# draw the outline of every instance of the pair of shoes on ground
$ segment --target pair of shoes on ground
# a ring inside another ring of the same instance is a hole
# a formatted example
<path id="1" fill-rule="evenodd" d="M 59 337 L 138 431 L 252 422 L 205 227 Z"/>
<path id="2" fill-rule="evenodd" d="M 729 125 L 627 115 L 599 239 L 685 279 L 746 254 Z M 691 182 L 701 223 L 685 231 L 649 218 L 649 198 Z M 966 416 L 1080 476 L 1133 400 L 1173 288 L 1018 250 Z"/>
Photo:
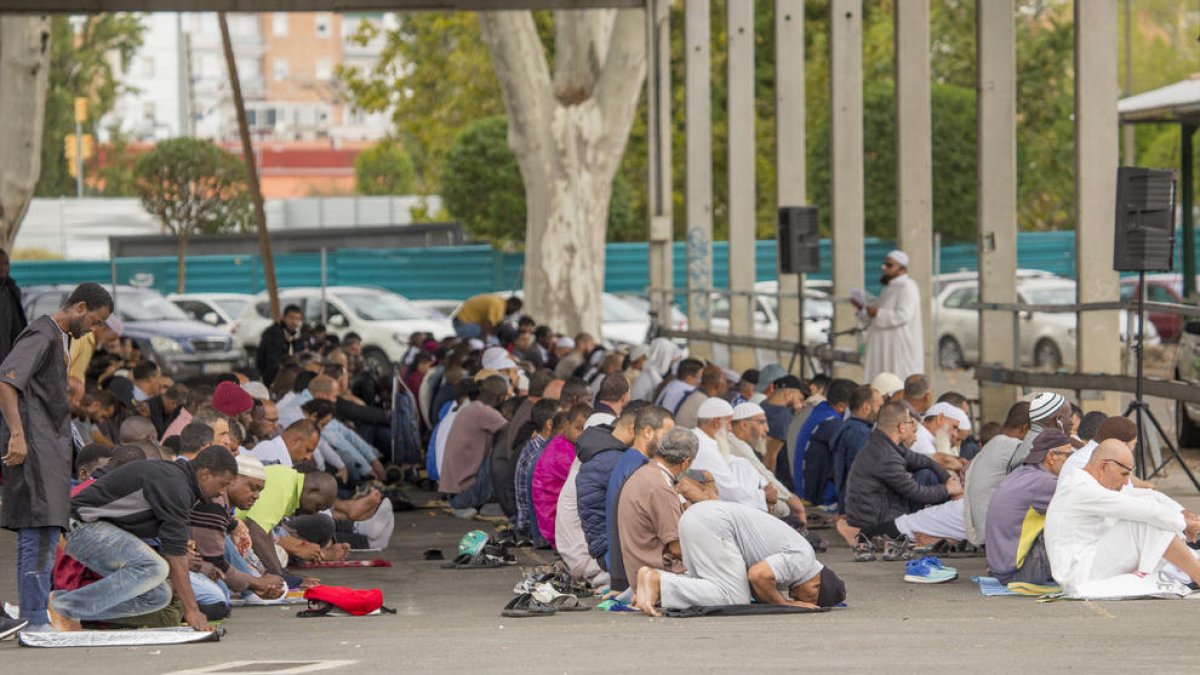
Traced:
<path id="1" fill-rule="evenodd" d="M 570 612 L 591 610 L 589 606 L 583 605 L 575 595 L 561 593 L 549 583 L 539 583 L 534 586 L 531 592 L 520 593 L 509 602 L 501 612 L 502 616 L 512 618 L 525 618 L 551 616 L 559 612 Z"/>
<path id="2" fill-rule="evenodd" d="M 904 580 L 911 583 L 934 584 L 948 582 L 958 578 L 958 572 L 956 568 L 946 566 L 938 557 L 934 556 L 911 560 L 907 564 Z"/>
<path id="3" fill-rule="evenodd" d="M 903 535 L 897 538 L 886 537 L 879 537 L 877 542 L 859 533 L 854 548 L 855 562 L 868 562 L 877 560 L 877 553 L 882 551 L 882 560 L 888 562 L 909 560 L 913 549 L 913 542 Z"/>

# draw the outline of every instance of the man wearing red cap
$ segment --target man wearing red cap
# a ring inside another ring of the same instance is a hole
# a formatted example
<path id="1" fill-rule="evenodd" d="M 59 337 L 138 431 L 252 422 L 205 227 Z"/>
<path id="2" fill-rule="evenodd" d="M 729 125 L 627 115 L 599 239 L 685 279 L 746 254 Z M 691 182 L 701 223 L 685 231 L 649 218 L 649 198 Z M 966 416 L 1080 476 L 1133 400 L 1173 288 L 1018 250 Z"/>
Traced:
<path id="1" fill-rule="evenodd" d="M 212 402 L 213 408 L 226 415 L 241 422 L 244 426 L 248 426 L 251 421 L 251 414 L 254 404 L 254 398 L 237 384 L 225 380 L 218 385 L 213 395 Z"/>

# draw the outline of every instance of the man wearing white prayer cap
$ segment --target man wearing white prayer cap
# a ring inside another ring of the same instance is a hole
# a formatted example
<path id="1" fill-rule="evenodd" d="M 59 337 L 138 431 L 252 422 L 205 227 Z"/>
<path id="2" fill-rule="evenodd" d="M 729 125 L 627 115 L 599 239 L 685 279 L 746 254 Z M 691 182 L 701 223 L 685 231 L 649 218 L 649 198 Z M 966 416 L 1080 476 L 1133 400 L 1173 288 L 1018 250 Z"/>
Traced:
<path id="1" fill-rule="evenodd" d="M 718 498 L 723 501 L 736 502 L 763 511 L 774 508 L 778 496 L 774 488 L 770 488 L 769 495 L 763 490 L 770 484 L 744 459 L 730 455 L 730 428 L 735 411 L 730 403 L 719 397 L 711 397 L 701 404 L 697 414 L 698 424 L 693 431 L 699 442 L 699 448 L 690 468 L 697 471 L 710 472 L 718 491 Z"/>
<path id="2" fill-rule="evenodd" d="M 851 302 L 862 311 L 868 321 L 864 368 L 866 381 L 871 381 L 880 373 L 891 372 L 903 380 L 911 375 L 924 372 L 924 342 L 920 291 L 916 283 L 907 273 L 909 258 L 903 251 L 894 250 L 885 257 L 880 281 L 884 288 L 875 304 L 867 305 L 853 297 Z"/>

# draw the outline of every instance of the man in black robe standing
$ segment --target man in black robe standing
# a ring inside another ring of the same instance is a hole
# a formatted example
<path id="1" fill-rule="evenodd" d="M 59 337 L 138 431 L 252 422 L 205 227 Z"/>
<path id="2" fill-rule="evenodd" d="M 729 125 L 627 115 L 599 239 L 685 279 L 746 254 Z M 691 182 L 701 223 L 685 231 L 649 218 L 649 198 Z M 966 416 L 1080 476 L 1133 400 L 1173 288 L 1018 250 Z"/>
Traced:
<path id="1" fill-rule="evenodd" d="M 72 448 L 67 383 L 70 340 L 85 336 L 95 325 L 107 320 L 113 309 L 113 298 L 103 287 L 91 282 L 79 285 L 55 313 L 36 318 L 18 337 L 0 365 L 0 410 L 4 423 L 0 431 L 0 447 L 6 451 L 0 456 L 5 472 L 0 513 L 0 526 L 18 533 L 17 577 L 21 618 L 29 621 L 29 628 L 37 629 L 49 623 L 46 610 L 51 582 L 51 573 L 61 532 L 68 527 L 70 516 L 70 483 L 72 472 Z"/>

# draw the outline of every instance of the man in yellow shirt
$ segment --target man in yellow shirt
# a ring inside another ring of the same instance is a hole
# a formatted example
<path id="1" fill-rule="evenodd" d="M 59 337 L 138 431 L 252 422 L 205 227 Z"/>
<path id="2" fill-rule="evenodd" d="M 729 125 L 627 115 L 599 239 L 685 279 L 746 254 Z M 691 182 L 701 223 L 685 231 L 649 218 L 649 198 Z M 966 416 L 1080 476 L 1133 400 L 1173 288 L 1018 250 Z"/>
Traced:
<path id="1" fill-rule="evenodd" d="M 472 297 L 464 302 L 453 322 L 458 337 L 465 339 L 477 338 L 482 339 L 489 337 L 506 316 L 516 313 L 522 308 L 522 300 L 514 296 L 507 298 L 494 294 L 481 294 Z"/>
<path id="2" fill-rule="evenodd" d="M 94 326 L 93 331 L 81 338 L 72 341 L 70 349 L 70 363 L 68 371 L 69 377 L 74 377 L 82 382 L 86 382 L 86 373 L 94 355 L 98 344 L 103 348 L 107 342 L 121 337 L 122 321 L 113 314 L 107 321 Z"/>

